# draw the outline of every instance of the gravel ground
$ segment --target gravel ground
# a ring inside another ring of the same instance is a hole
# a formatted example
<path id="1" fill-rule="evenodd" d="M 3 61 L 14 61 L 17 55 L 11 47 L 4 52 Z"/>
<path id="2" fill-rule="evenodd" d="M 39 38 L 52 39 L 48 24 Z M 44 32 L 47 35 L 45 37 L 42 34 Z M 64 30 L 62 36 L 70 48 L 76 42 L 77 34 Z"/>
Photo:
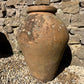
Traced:
<path id="1" fill-rule="evenodd" d="M 29 69 L 26 64 L 24 60 L 24 56 L 20 54 L 14 54 L 13 56 L 6 58 L 0 58 L 0 84 L 84 84 L 84 67 L 83 67 L 72 65 L 66 68 L 65 69 L 62 73 L 61 73 L 53 80 L 46 83 L 44 83 L 35 78 L 30 75 L 29 70 Z"/>

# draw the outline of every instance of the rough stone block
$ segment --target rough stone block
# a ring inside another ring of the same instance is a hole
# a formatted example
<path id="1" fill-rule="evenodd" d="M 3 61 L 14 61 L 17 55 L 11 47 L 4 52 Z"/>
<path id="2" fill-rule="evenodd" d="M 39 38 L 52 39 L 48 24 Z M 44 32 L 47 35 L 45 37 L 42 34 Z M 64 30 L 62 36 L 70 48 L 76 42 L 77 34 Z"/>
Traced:
<path id="1" fill-rule="evenodd" d="M 72 59 L 71 65 L 81 66 L 84 67 L 84 61 L 79 59 L 77 56 L 74 56 Z"/>
<path id="2" fill-rule="evenodd" d="M 56 15 L 58 17 L 63 21 L 66 26 L 68 26 L 70 23 L 70 16 L 71 18 L 70 14 L 64 14 L 62 10 L 60 9 L 58 9 Z"/>
<path id="3" fill-rule="evenodd" d="M 74 45 L 69 45 L 72 53 L 72 57 L 77 55 L 76 54 L 76 53 L 79 47 L 80 49 L 81 45 L 82 44 L 76 44 Z"/>
<path id="4" fill-rule="evenodd" d="M 71 15 L 71 23 L 78 22 L 82 21 L 81 20 L 79 12 L 78 14 Z"/>
<path id="5" fill-rule="evenodd" d="M 84 26 L 84 22 L 79 22 L 77 23 L 76 21 L 75 23 L 71 23 L 72 26 L 81 27 L 79 26 Z"/>
<path id="6" fill-rule="evenodd" d="M 56 2 L 60 2 L 62 0 L 50 0 L 51 3 Z"/>
<path id="7" fill-rule="evenodd" d="M 84 13 L 82 14 L 78 14 L 80 13 L 76 14 L 75 14 L 71 16 L 71 24 L 72 26 L 76 26 L 81 27 L 79 26 L 84 26 Z"/>
<path id="8" fill-rule="evenodd" d="M 62 9 L 64 13 L 68 13 L 72 14 L 80 12 L 79 11 L 79 1 L 69 1 L 67 2 L 62 2 L 60 5 L 61 10 Z"/>
<path id="9" fill-rule="evenodd" d="M 59 3 L 50 3 L 50 6 L 52 6 L 58 9 L 59 7 Z"/>
<path id="10" fill-rule="evenodd" d="M 77 34 L 81 36 L 82 37 L 84 37 L 84 28 L 83 27 L 81 28 L 71 28 L 70 32 L 72 35 L 76 35 Z"/>
<path id="11" fill-rule="evenodd" d="M 4 1 L 1 6 L 2 10 L 2 11 L 6 11 L 6 3 Z"/>
<path id="12" fill-rule="evenodd" d="M 73 34 L 73 35 L 72 34 L 69 41 L 70 44 L 72 41 L 74 41 L 74 40 L 77 41 L 76 44 L 77 42 L 80 42 L 80 44 L 84 45 L 84 27 L 81 28 L 71 28 L 70 33 Z M 76 37 L 74 35 L 76 35 Z M 73 37 L 74 36 L 74 37 Z"/>
<path id="13" fill-rule="evenodd" d="M 78 58 L 84 60 L 84 46 L 80 46 L 82 47 L 78 48 L 76 54 Z"/>
<path id="14" fill-rule="evenodd" d="M 6 3 L 7 6 L 15 5 L 25 2 L 25 0 L 8 0 Z"/>
<path id="15" fill-rule="evenodd" d="M 82 1 L 81 3 L 80 1 L 80 6 L 84 8 L 84 1 Z"/>
<path id="16" fill-rule="evenodd" d="M 14 18 L 6 18 L 5 20 L 5 24 L 13 27 L 16 27 L 20 26 L 20 18 L 16 17 L 12 17 Z"/>
<path id="17" fill-rule="evenodd" d="M 49 4 L 50 1 L 48 0 L 35 0 L 35 4 L 39 5 L 42 4 Z"/>
<path id="18" fill-rule="evenodd" d="M 84 14 L 84 8 L 80 8 L 80 14 Z"/>
<path id="19" fill-rule="evenodd" d="M 67 2 L 72 0 L 63 0 L 61 1 L 66 2 Z"/>
<path id="20" fill-rule="evenodd" d="M 81 44 L 84 45 L 84 36 L 81 36 Z"/>
<path id="21" fill-rule="evenodd" d="M 76 34 L 77 35 L 70 35 L 69 42 L 69 44 L 73 44 L 71 45 L 75 44 L 79 44 L 80 42 L 80 35 Z"/>
<path id="22" fill-rule="evenodd" d="M 35 0 L 26 0 L 27 5 L 34 5 L 35 4 Z"/>
<path id="23" fill-rule="evenodd" d="M 81 41 L 80 41 L 83 46 L 84 46 L 84 26 L 82 29 L 81 27 L 81 32 L 80 33 L 81 37 Z"/>
<path id="24" fill-rule="evenodd" d="M 0 26 L 3 26 L 4 24 L 4 18 L 0 18 Z"/>
<path id="25" fill-rule="evenodd" d="M 0 11 L 1 9 L 1 2 L 0 4 Z"/>
<path id="26" fill-rule="evenodd" d="M 21 15 L 26 17 L 28 14 L 27 15 L 28 6 L 24 6 L 22 9 L 21 14 L 20 12 Z"/>
<path id="27" fill-rule="evenodd" d="M 3 30 L 3 26 L 0 26 L 0 32 L 4 31 Z"/>
<path id="28" fill-rule="evenodd" d="M 13 28 L 11 26 L 7 26 L 4 28 L 6 32 L 10 34 L 11 33 L 13 33 Z"/>
<path id="29" fill-rule="evenodd" d="M 0 18 L 2 18 L 3 17 L 2 10 L 0 10 Z"/>
<path id="30" fill-rule="evenodd" d="M 5 31 L 3 26 L 0 26 L 0 32 L 6 34 L 7 37 L 6 31 Z"/>
<path id="31" fill-rule="evenodd" d="M 77 27 L 72 27 L 70 30 L 70 32 L 72 35 L 79 34 L 80 34 L 81 30 Z"/>
<path id="32" fill-rule="evenodd" d="M 10 17 L 14 16 L 16 14 L 16 10 L 14 9 L 7 9 L 7 16 Z"/>

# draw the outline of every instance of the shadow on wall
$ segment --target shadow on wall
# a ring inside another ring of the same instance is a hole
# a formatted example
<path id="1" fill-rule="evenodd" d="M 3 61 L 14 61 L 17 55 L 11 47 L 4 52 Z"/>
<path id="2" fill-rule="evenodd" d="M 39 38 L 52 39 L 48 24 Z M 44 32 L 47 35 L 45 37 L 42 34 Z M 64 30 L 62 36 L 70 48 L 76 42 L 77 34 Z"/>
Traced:
<path id="1" fill-rule="evenodd" d="M 4 34 L 0 32 L 0 58 L 6 58 L 12 55 L 13 55 L 12 47 L 11 46 L 9 42 Z"/>
<path id="2" fill-rule="evenodd" d="M 68 44 L 66 48 L 62 59 L 58 69 L 57 74 L 56 76 L 60 74 L 63 70 L 71 64 L 72 59 L 72 55 L 70 47 L 69 48 Z"/>

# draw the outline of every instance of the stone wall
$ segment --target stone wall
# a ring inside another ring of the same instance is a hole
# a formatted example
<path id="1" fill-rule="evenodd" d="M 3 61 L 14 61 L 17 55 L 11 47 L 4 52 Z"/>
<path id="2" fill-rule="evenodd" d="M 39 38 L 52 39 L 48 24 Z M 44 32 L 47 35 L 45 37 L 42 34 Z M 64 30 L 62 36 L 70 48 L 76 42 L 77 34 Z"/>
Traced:
<path id="1" fill-rule="evenodd" d="M 42 4 L 49 5 L 56 7 L 57 9 L 56 15 L 64 22 L 69 32 L 69 34 L 70 38 L 68 43 L 71 49 L 72 53 L 72 60 L 71 64 L 74 65 L 80 66 L 84 66 L 84 37 L 83 39 L 84 33 L 84 0 L 79 0 L 81 1 L 77 0 L 49 0 L 51 1 L 47 0 L 0 0 L 0 33 L 2 33 L 6 36 L 10 43 L 12 47 L 14 53 L 20 52 L 21 51 L 19 47 L 16 39 L 17 33 L 22 24 L 23 24 L 24 20 L 28 14 L 27 15 L 27 10 L 29 6 L 34 5 L 38 5 Z"/>

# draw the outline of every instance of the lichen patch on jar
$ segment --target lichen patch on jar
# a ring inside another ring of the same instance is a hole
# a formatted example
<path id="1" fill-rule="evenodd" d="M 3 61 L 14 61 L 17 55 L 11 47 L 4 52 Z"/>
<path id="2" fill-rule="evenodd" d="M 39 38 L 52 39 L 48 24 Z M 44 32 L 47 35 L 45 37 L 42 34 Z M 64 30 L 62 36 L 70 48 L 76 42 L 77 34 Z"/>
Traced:
<path id="1" fill-rule="evenodd" d="M 60 31 L 59 27 L 57 30 Z"/>
<path id="2" fill-rule="evenodd" d="M 62 29 L 61 25 L 59 28 L 60 29 Z"/>
<path id="3" fill-rule="evenodd" d="M 42 22 L 40 20 L 37 22 Z"/>
<path id="4" fill-rule="evenodd" d="M 25 29 L 22 29 L 22 31 L 25 31 Z"/>
<path id="5" fill-rule="evenodd" d="M 33 18 L 31 21 L 35 21 Z"/>
<path id="6" fill-rule="evenodd" d="M 52 28 L 55 28 L 55 25 L 52 25 Z"/>
<path id="7" fill-rule="evenodd" d="M 28 31 L 28 35 L 31 35 L 31 33 L 32 32 Z"/>
<path id="8" fill-rule="evenodd" d="M 38 19 L 35 19 L 35 21 L 38 21 Z"/>

